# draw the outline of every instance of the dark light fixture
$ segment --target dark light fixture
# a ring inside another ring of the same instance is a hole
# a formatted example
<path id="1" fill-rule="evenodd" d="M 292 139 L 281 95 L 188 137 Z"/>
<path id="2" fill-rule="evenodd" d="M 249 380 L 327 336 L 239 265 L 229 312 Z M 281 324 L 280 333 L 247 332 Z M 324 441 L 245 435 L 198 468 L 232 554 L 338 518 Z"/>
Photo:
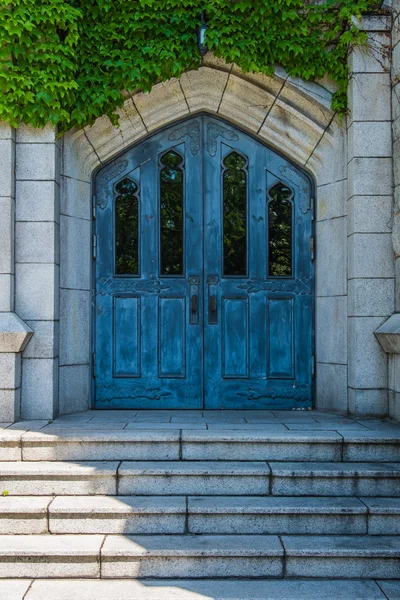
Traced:
<path id="1" fill-rule="evenodd" d="M 203 11 L 201 15 L 200 25 L 197 29 L 197 39 L 199 52 L 202 58 L 208 51 L 206 43 L 206 35 L 207 25 L 206 21 L 205 12 Z"/>

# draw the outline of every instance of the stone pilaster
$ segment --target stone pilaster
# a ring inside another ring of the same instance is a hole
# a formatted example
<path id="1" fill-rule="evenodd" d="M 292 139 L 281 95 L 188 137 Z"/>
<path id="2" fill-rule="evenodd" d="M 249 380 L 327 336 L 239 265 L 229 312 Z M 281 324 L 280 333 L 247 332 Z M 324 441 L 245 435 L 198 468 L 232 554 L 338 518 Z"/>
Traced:
<path id="1" fill-rule="evenodd" d="M 20 418 L 21 364 L 21 351 L 26 345 L 33 333 L 14 313 L 15 255 L 15 130 L 6 124 L 0 124 L 0 422 L 14 422 Z"/>
<path id="2" fill-rule="evenodd" d="M 33 340 L 23 353 L 22 374 L 21 414 L 24 419 L 51 419 L 58 413 L 59 283 L 59 195 L 60 147 L 53 128 L 49 126 L 38 130 L 21 124 L 16 134 L 16 312 L 29 326 L 34 332 Z"/>
<path id="3" fill-rule="evenodd" d="M 350 63 L 348 134 L 348 201 L 347 205 L 348 225 L 348 360 L 349 411 L 354 414 L 385 415 L 388 409 L 387 378 L 387 357 L 374 335 L 375 330 L 394 312 L 394 265 L 391 238 L 391 222 L 393 197 L 392 180 L 391 102 L 390 85 L 390 17 L 364 17 L 362 25 L 368 32 L 368 46 L 356 48 L 351 54 Z"/>

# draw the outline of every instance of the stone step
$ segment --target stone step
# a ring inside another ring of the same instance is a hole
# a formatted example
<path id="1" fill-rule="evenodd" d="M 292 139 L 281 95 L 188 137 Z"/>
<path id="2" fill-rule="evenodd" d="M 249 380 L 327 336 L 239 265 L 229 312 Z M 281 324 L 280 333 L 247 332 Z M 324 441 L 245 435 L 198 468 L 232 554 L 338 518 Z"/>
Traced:
<path id="1" fill-rule="evenodd" d="M 0 534 L 12 534 L 16 535 L 23 534 L 42 534 L 48 532 L 48 507 L 53 500 L 53 496 L 0 496 Z"/>
<path id="2" fill-rule="evenodd" d="M 177 534 L 185 532 L 187 515 L 187 502 L 185 496 L 121 496 L 115 497 L 95 496 L 65 497 L 56 497 L 49 507 L 49 528 L 51 533 L 60 534 L 82 534 L 98 533 L 109 534 L 143 534 L 152 533 Z"/>
<path id="3" fill-rule="evenodd" d="M 245 496 L 120 496 L 58 496 L 54 498 L 49 496 L 9 496 L 0 498 L 0 534 L 37 534 L 49 532 L 53 534 L 177 534 L 187 532 L 195 534 L 340 534 L 400 535 L 400 499 L 392 498 L 311 497 Z"/>
<path id="4" fill-rule="evenodd" d="M 400 558 L 400 537 L 359 535 L 346 536 L 314 535 L 289 536 L 261 535 L 108 535 L 32 535 L 0 536 L 0 578 L 153 578 L 162 579 L 181 578 L 185 579 L 210 578 L 257 578 L 274 577 L 390 579 L 399 578 Z"/>
<path id="5" fill-rule="evenodd" d="M 117 495 L 117 469 L 120 462 L 82 462 L 78 463 L 68 462 L 27 462 L 0 462 L 0 495 L 6 493 L 11 496 L 85 495 Z"/>
<path id="6" fill-rule="evenodd" d="M 100 576 L 100 550 L 105 538 L 101 535 L 63 535 L 59 536 L 53 535 L 22 535 L 8 536 L 0 535 L 0 578 L 58 578 L 63 577 L 68 578 L 85 577 L 96 578 Z"/>
<path id="7" fill-rule="evenodd" d="M 297 496 L 387 496 L 400 497 L 400 463 L 351 463 L 323 462 L 302 463 L 272 462 L 268 464 L 263 462 L 203 461 L 125 461 L 121 463 L 115 461 L 59 462 L 55 461 L 19 462 L 0 462 L 0 495 L 20 496 L 77 495 L 141 495 L 145 496 L 188 495 L 248 496 L 253 495 Z"/>
<path id="8" fill-rule="evenodd" d="M 400 463 L 372 463 L 304 462 L 271 462 L 271 491 L 272 495 L 303 496 L 387 496 L 400 497 Z"/>
<path id="9" fill-rule="evenodd" d="M 269 494 L 269 484 L 270 470 L 267 464 L 262 462 L 237 462 L 219 461 L 215 462 L 199 461 L 176 461 L 134 462 L 124 461 L 118 471 L 118 489 L 120 495 L 215 495 L 260 495 Z"/>
<path id="10" fill-rule="evenodd" d="M 207 600 L 215 599 L 222 600 L 316 600 L 335 600 L 339 598 L 346 600 L 397 600 L 400 596 L 400 581 L 394 581 L 344 580 L 337 579 L 327 580 L 303 579 L 265 580 L 183 580 L 110 580 L 98 579 L 76 580 L 37 580 L 33 581 L 29 580 L 0 580 L 0 596 L 12 600 L 69 600 L 73 598 L 84 600 Z"/>
<path id="11" fill-rule="evenodd" d="M 284 550 L 277 536 L 262 535 L 252 536 L 192 535 L 174 536 L 148 535 L 150 536 L 107 536 L 101 550 L 101 574 L 103 578 L 139 578 L 143 577 L 168 578 L 256 577 L 282 577 L 284 570 Z"/>
<path id="12" fill-rule="evenodd" d="M 391 579 L 400 577 L 400 536 L 314 536 L 283 536 L 281 540 L 285 550 L 285 557 L 286 577 L 336 577 L 340 574 L 340 578 L 374 578 Z"/>
<path id="13" fill-rule="evenodd" d="M 383 498 L 366 497 L 361 499 L 368 509 L 368 533 L 372 535 L 400 535 L 400 498 Z"/>
<path id="14" fill-rule="evenodd" d="M 29 431 L 21 434 L 22 456 L 23 461 L 69 461 L 76 460 L 82 461 L 145 460 L 178 460 L 180 456 L 180 429 L 168 431 L 158 430 L 123 431 L 75 430 L 71 427 L 61 433 L 55 434 Z"/>
<path id="15" fill-rule="evenodd" d="M 400 433 L 396 430 L 380 431 L 352 430 L 350 425 L 342 432 L 317 430 L 303 431 L 289 430 L 285 431 L 252 429 L 248 430 L 223 429 L 217 421 L 214 425 L 217 429 L 204 430 L 182 429 L 182 423 L 165 423 L 166 429 L 154 429 L 154 423 L 148 423 L 148 429 L 104 430 L 79 428 L 72 419 L 67 425 L 34 431 L 11 429 L 0 430 L 0 461 L 30 461 L 95 460 L 177 460 L 181 458 L 189 460 L 210 460 L 299 461 L 400 461 Z"/>
<path id="16" fill-rule="evenodd" d="M 188 529 L 190 533 L 203 534 L 252 534 L 364 534 L 368 532 L 367 513 L 367 508 L 359 499 L 346 497 L 339 498 L 313 497 L 280 497 L 276 496 L 256 497 L 234 497 L 198 496 L 188 498 Z"/>
<path id="17" fill-rule="evenodd" d="M 282 432 L 253 430 L 255 431 L 220 430 L 196 431 L 182 430 L 182 459 L 187 460 L 230 460 L 241 461 L 245 460 L 278 461 L 294 460 L 305 461 L 309 460 L 336 461 L 342 460 L 342 446 L 343 438 L 336 432 L 317 431 L 305 432 L 290 431 Z"/>

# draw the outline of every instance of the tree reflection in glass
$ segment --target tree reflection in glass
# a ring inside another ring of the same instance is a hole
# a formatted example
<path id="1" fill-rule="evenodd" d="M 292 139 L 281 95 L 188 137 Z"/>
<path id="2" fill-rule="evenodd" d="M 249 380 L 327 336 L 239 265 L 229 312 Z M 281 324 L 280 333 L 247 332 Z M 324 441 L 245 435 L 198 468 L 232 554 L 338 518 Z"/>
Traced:
<path id="1" fill-rule="evenodd" d="M 160 172 L 160 242 L 161 264 L 161 274 L 166 275 L 183 275 L 183 220 L 184 186 L 183 171 L 181 167 L 183 159 L 179 154 L 171 150 L 162 156 L 161 161 L 162 168 Z"/>
<path id="2" fill-rule="evenodd" d="M 279 182 L 269 190 L 268 213 L 269 242 L 268 253 L 268 276 L 284 276 L 288 277 L 292 276 L 292 212 L 293 208 L 292 201 L 293 193 L 290 188 Z"/>
<path id="3" fill-rule="evenodd" d="M 246 172 L 244 169 L 246 162 L 244 158 L 236 152 L 232 152 L 225 159 L 223 163 L 225 169 L 223 173 L 223 197 L 224 239 L 224 275 L 246 275 L 247 267 L 247 255 L 246 232 L 247 219 L 246 216 Z"/>
<path id="4" fill-rule="evenodd" d="M 116 253 L 115 266 L 116 274 L 121 275 L 138 275 L 138 249 L 139 243 L 138 220 L 139 205 L 138 198 L 138 187 L 136 183 L 129 178 L 125 178 L 115 185 L 116 194 L 115 205 L 115 227 Z"/>

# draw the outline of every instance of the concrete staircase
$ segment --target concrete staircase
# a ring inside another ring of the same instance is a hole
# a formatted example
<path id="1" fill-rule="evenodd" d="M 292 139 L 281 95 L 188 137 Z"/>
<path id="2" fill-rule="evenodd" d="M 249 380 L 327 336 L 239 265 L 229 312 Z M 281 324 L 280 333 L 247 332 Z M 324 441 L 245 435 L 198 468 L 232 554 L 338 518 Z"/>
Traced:
<path id="1" fill-rule="evenodd" d="M 316 413 L 287 417 L 287 421 L 305 426 L 302 431 L 275 427 L 247 420 L 238 430 L 235 413 L 214 420 L 215 428 L 189 428 L 203 418 L 189 417 L 182 430 L 167 420 L 164 428 L 116 428 L 112 412 L 102 428 L 80 417 L 59 419 L 54 423 L 25 423 L 0 430 L 0 512 L 0 596 L 19 600 L 70 599 L 71 593 L 79 593 L 80 600 L 183 599 L 217 598 L 223 600 L 342 598 L 369 600 L 400 597 L 400 427 L 390 423 L 364 423 L 327 415 L 320 418 L 327 428 L 321 428 Z"/>

